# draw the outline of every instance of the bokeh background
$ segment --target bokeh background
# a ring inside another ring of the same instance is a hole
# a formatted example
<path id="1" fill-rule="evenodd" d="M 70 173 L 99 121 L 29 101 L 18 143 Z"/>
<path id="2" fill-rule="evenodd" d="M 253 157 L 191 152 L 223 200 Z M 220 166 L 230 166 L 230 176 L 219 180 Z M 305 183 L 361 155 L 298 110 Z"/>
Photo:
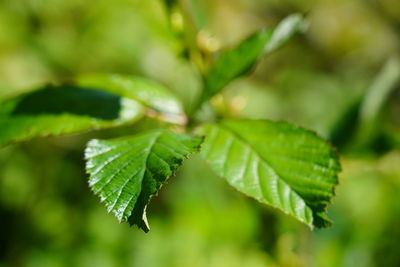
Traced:
<path id="1" fill-rule="evenodd" d="M 212 101 L 219 116 L 282 119 L 313 129 L 336 145 L 341 155 L 343 171 L 340 175 L 340 185 L 329 209 L 329 215 L 335 222 L 332 228 L 311 231 L 293 219 L 241 195 L 212 173 L 197 156 L 186 162 L 179 172 L 152 202 L 148 211 L 151 230 L 148 235 L 117 221 L 88 189 L 83 158 L 84 145 L 90 138 L 117 136 L 153 126 L 157 122 L 143 121 L 136 126 L 80 135 L 41 139 L 0 149 L 0 266 L 171 266 L 214 267 L 299 266 L 331 267 L 342 266 L 400 266 L 400 79 L 399 47 L 400 41 L 400 2 L 395 0 L 188 0 L 182 2 L 193 21 L 202 30 L 198 41 L 213 48 L 231 46 L 259 28 L 276 26 L 289 13 L 300 12 L 308 17 L 309 27 L 306 33 L 295 38 L 277 52 L 263 60 L 252 75 L 234 82 Z M 162 2 L 154 0 L 101 0 L 93 1 L 71 0 L 0 0 L 0 99 L 4 98 L 49 82 L 57 82 L 88 72 L 113 72 L 150 77 L 170 87 L 189 109 L 199 88 L 199 83 L 189 64 L 183 60 L 179 34 L 173 32 L 169 26 L 171 20 Z M 172 25 L 181 23 L 178 14 L 172 14 Z"/>

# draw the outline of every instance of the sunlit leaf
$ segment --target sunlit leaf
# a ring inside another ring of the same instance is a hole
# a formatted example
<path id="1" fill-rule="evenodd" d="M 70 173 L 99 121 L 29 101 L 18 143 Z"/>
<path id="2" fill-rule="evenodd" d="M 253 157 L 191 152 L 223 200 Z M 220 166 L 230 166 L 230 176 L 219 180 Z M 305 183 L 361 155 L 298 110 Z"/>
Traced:
<path id="1" fill-rule="evenodd" d="M 314 133 L 284 122 L 275 122 L 264 120 L 241 120 L 237 121 L 224 121 L 218 124 L 209 124 L 201 128 L 200 132 L 207 135 L 200 154 L 209 162 L 212 169 L 220 176 L 227 180 L 229 184 L 245 194 L 254 198 L 263 203 L 273 206 L 294 217 L 311 227 L 325 227 L 332 224 L 326 215 L 326 208 L 334 194 L 334 187 L 338 183 L 337 174 L 340 170 L 338 158 L 332 147 Z"/>
<path id="2" fill-rule="evenodd" d="M 240 43 L 235 47 L 221 53 L 214 64 L 205 76 L 203 93 L 200 101 L 203 102 L 216 94 L 226 86 L 233 80 L 247 73 L 252 69 L 262 56 L 269 54 L 279 48 L 295 34 L 304 31 L 306 23 L 303 17 L 298 14 L 294 14 L 287 17 L 277 26 L 275 30 L 262 30 L 252 35 Z"/>
<path id="3" fill-rule="evenodd" d="M 184 134 L 175 133 L 168 130 L 155 130 L 135 136 L 128 137 L 112 140 L 90 140 L 84 156 L 87 160 L 87 170 L 90 175 L 89 185 L 96 195 L 100 196 L 101 200 L 107 207 L 109 212 L 113 212 L 119 221 L 128 221 L 132 225 L 136 225 L 146 232 L 149 230 L 145 212 L 151 197 L 156 193 L 169 177 L 173 176 L 176 170 L 189 155 L 198 151 L 202 142 L 202 138 L 194 137 Z"/>
<path id="4" fill-rule="evenodd" d="M 77 86 L 69 85 L 49 86 L 3 101 L 0 105 L 0 146 L 11 142 L 24 141 L 38 136 L 59 135 L 117 126 L 138 120 L 144 115 L 179 124 L 185 123 L 186 119 L 179 101 L 164 87 L 152 81 L 137 77 L 133 78 L 116 75 L 103 75 L 98 74 L 83 76 L 77 80 Z"/>
<path id="5" fill-rule="evenodd" d="M 140 77 L 133 77 L 114 74 L 90 74 L 82 76 L 77 79 L 77 84 L 84 87 L 100 88 L 105 91 L 115 94 L 130 98 L 139 102 L 150 109 L 150 111 L 156 111 L 159 118 L 168 121 L 175 123 L 185 123 L 186 120 L 181 103 L 168 89 L 156 82 Z"/>
<path id="6" fill-rule="evenodd" d="M 265 47 L 265 53 L 270 53 L 279 48 L 292 38 L 295 34 L 303 32 L 307 29 L 308 24 L 306 20 L 304 19 L 302 15 L 298 14 L 292 14 L 285 18 L 274 30 L 273 34 L 271 38 Z"/>
<path id="7" fill-rule="evenodd" d="M 223 52 L 206 75 L 204 81 L 204 89 L 202 97 L 202 101 L 205 101 L 217 93 L 227 85 L 234 79 L 245 74 L 251 69 L 261 56 L 265 48 L 266 43 L 271 37 L 273 31 L 267 30 L 263 30 L 252 35 L 237 46 L 231 50 Z"/>
<path id="8" fill-rule="evenodd" d="M 135 121 L 142 117 L 143 113 L 143 107 L 137 101 L 105 92 L 92 89 L 87 89 L 71 86 L 65 86 L 53 87 L 49 86 L 42 89 L 20 95 L 16 97 L 3 101 L 0 105 L 0 146 L 12 142 L 22 141 L 36 137 L 43 136 L 67 134 L 72 133 L 121 125 Z"/>

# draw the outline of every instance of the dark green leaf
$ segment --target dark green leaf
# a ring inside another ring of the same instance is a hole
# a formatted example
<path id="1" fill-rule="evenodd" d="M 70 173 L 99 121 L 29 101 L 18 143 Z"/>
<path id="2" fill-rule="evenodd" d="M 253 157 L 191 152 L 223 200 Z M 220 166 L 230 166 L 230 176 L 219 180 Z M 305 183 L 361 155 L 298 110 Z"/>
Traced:
<path id="1" fill-rule="evenodd" d="M 204 84 L 204 91 L 202 97 L 202 101 L 205 101 L 217 93 L 234 79 L 248 72 L 254 65 L 262 54 L 265 48 L 265 45 L 271 37 L 272 31 L 263 30 L 252 35 L 241 43 L 236 47 L 229 51 L 222 53 L 205 77 Z"/>
<path id="2" fill-rule="evenodd" d="M 208 135 L 203 145 L 201 154 L 209 163 L 216 173 L 227 180 L 229 184 L 245 194 L 254 198 L 261 202 L 275 207 L 305 223 L 311 227 L 325 227 L 331 224 L 325 213 L 326 207 L 334 193 L 334 187 L 338 183 L 337 174 L 340 170 L 338 158 L 332 147 L 314 133 L 284 122 L 275 122 L 264 120 L 241 120 L 237 121 L 224 121 L 219 124 L 208 124 L 201 128 L 201 133 Z"/>
<path id="3" fill-rule="evenodd" d="M 90 175 L 89 185 L 96 195 L 100 196 L 101 200 L 107 207 L 109 212 L 113 212 L 120 221 L 128 221 L 132 225 L 137 225 L 146 232 L 149 230 L 145 212 L 151 197 L 156 193 L 169 177 L 173 176 L 178 167 L 181 165 L 183 160 L 193 153 L 199 151 L 202 138 L 192 137 L 188 135 L 175 133 L 168 130 L 157 130 L 134 136 L 112 140 L 103 141 L 95 140 L 90 141 L 86 150 L 85 155 L 87 162 L 87 170 Z"/>
<path id="4" fill-rule="evenodd" d="M 12 142 L 22 141 L 39 136 L 58 135 L 84 131 L 89 130 L 115 126 L 138 120 L 143 114 L 143 109 L 141 105 L 133 100 L 105 92 L 92 89 L 85 89 L 72 86 L 65 86 L 53 87 L 49 86 L 39 90 L 23 94 L 19 96 L 5 101 L 0 104 L 0 146 Z"/>
<path id="5" fill-rule="evenodd" d="M 182 124 L 186 122 L 186 120 L 181 103 L 167 88 L 153 81 L 139 77 L 133 77 L 114 74 L 91 74 L 80 77 L 77 80 L 78 85 L 85 87 L 100 88 L 111 93 L 133 99 L 147 107 L 153 112 L 156 111 L 161 119 L 175 123 Z"/>
<path id="6" fill-rule="evenodd" d="M 201 103 L 215 95 L 233 80 L 249 72 L 259 60 L 261 56 L 265 55 L 274 51 L 280 47 L 296 33 L 304 30 L 305 26 L 305 22 L 301 15 L 296 14 L 288 17 L 279 24 L 274 31 L 270 30 L 262 30 L 252 35 L 232 49 L 221 53 L 214 64 L 205 76 L 203 93 L 201 99 Z"/>
<path id="7" fill-rule="evenodd" d="M 38 136 L 59 135 L 116 126 L 136 121 L 144 115 L 175 123 L 185 123 L 186 119 L 179 101 L 164 87 L 156 83 L 143 78 L 133 77 L 126 77 L 118 75 L 102 75 L 98 74 L 85 76 L 77 80 L 79 86 L 63 85 L 55 87 L 50 86 L 12 98 L 1 103 L 0 110 L 0 146 L 8 143 L 27 140 Z"/>

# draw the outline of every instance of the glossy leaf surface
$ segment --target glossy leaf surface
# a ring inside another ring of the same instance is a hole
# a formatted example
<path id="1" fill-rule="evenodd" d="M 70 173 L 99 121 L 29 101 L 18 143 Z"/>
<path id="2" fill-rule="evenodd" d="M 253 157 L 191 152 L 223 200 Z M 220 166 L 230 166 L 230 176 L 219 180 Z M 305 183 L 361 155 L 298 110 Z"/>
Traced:
<path id="1" fill-rule="evenodd" d="M 132 99 L 137 101 L 152 111 L 156 111 L 158 113 L 158 117 L 164 120 L 174 123 L 182 124 L 186 121 L 182 106 L 179 100 L 165 87 L 155 82 L 145 78 L 126 76 L 114 74 L 89 74 L 81 77 L 77 79 L 77 83 L 81 86 L 95 88 L 102 88 L 102 90 L 118 95 Z"/>
<path id="2" fill-rule="evenodd" d="M 49 86 L 32 92 L 26 93 L 5 101 L 0 104 L 0 146 L 12 142 L 22 141 L 40 136 L 59 135 L 115 126 L 135 121 L 142 117 L 143 113 L 143 108 L 139 103 L 133 100 L 106 92 L 72 86 L 66 86 L 53 87 Z"/>
<path id="3" fill-rule="evenodd" d="M 128 221 L 132 225 L 136 225 L 147 232 L 149 228 L 146 217 L 146 207 L 150 200 L 151 196 L 155 194 L 165 182 L 168 178 L 174 175 L 176 170 L 189 155 L 198 151 L 202 142 L 202 138 L 194 137 L 184 134 L 175 133 L 168 130 L 156 130 L 134 136 L 112 140 L 94 140 L 90 141 L 85 152 L 85 157 L 87 160 L 87 171 L 90 175 L 89 185 L 96 195 L 98 195 L 107 207 L 109 212 L 113 212 L 119 221 Z"/>
<path id="4" fill-rule="evenodd" d="M 209 124 L 201 128 L 200 132 L 207 136 L 203 145 L 201 154 L 209 163 L 212 169 L 220 176 L 227 180 L 229 184 L 241 192 L 256 199 L 261 202 L 275 207 L 292 216 L 311 227 L 325 227 L 331 224 L 325 213 L 326 208 L 334 194 L 334 187 L 338 184 L 337 174 L 340 170 L 339 161 L 332 147 L 314 133 L 284 122 L 275 122 L 264 120 L 239 120 L 237 121 L 224 121 L 219 124 Z"/>

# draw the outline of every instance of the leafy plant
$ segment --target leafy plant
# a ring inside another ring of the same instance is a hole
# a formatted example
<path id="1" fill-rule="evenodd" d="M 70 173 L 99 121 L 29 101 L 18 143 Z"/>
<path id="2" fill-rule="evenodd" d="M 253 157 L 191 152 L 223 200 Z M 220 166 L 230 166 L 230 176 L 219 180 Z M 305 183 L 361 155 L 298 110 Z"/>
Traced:
<path id="1" fill-rule="evenodd" d="M 180 34 L 187 58 L 195 66 L 193 71 L 200 73 L 203 86 L 195 104 L 188 110 L 184 110 L 183 105 L 168 88 L 150 79 L 112 74 L 95 74 L 78 77 L 71 82 L 55 86 L 48 86 L 10 98 L 2 102 L 0 108 L 0 146 L 37 137 L 59 135 L 133 124 L 146 117 L 164 122 L 161 128 L 153 129 L 134 135 L 108 140 L 90 140 L 85 151 L 86 169 L 90 176 L 88 185 L 120 222 L 126 221 L 148 232 L 149 228 L 146 216 L 146 208 L 152 198 L 166 181 L 174 175 L 183 162 L 194 153 L 200 153 L 214 171 L 237 190 L 263 203 L 276 208 L 306 224 L 310 227 L 325 227 L 331 224 L 326 214 L 326 208 L 334 194 L 334 189 L 338 182 L 337 175 L 341 168 L 334 148 L 313 132 L 288 123 L 266 120 L 234 119 L 220 118 L 214 121 L 199 119 L 202 107 L 234 80 L 247 74 L 255 67 L 258 61 L 276 50 L 295 34 L 305 30 L 306 22 L 301 15 L 295 14 L 286 18 L 274 29 L 262 29 L 232 48 L 215 52 L 205 51 L 193 41 L 193 28 L 197 27 L 195 19 L 192 26 L 188 18 L 185 27 Z M 180 8 L 168 0 L 168 11 L 173 12 Z"/>

